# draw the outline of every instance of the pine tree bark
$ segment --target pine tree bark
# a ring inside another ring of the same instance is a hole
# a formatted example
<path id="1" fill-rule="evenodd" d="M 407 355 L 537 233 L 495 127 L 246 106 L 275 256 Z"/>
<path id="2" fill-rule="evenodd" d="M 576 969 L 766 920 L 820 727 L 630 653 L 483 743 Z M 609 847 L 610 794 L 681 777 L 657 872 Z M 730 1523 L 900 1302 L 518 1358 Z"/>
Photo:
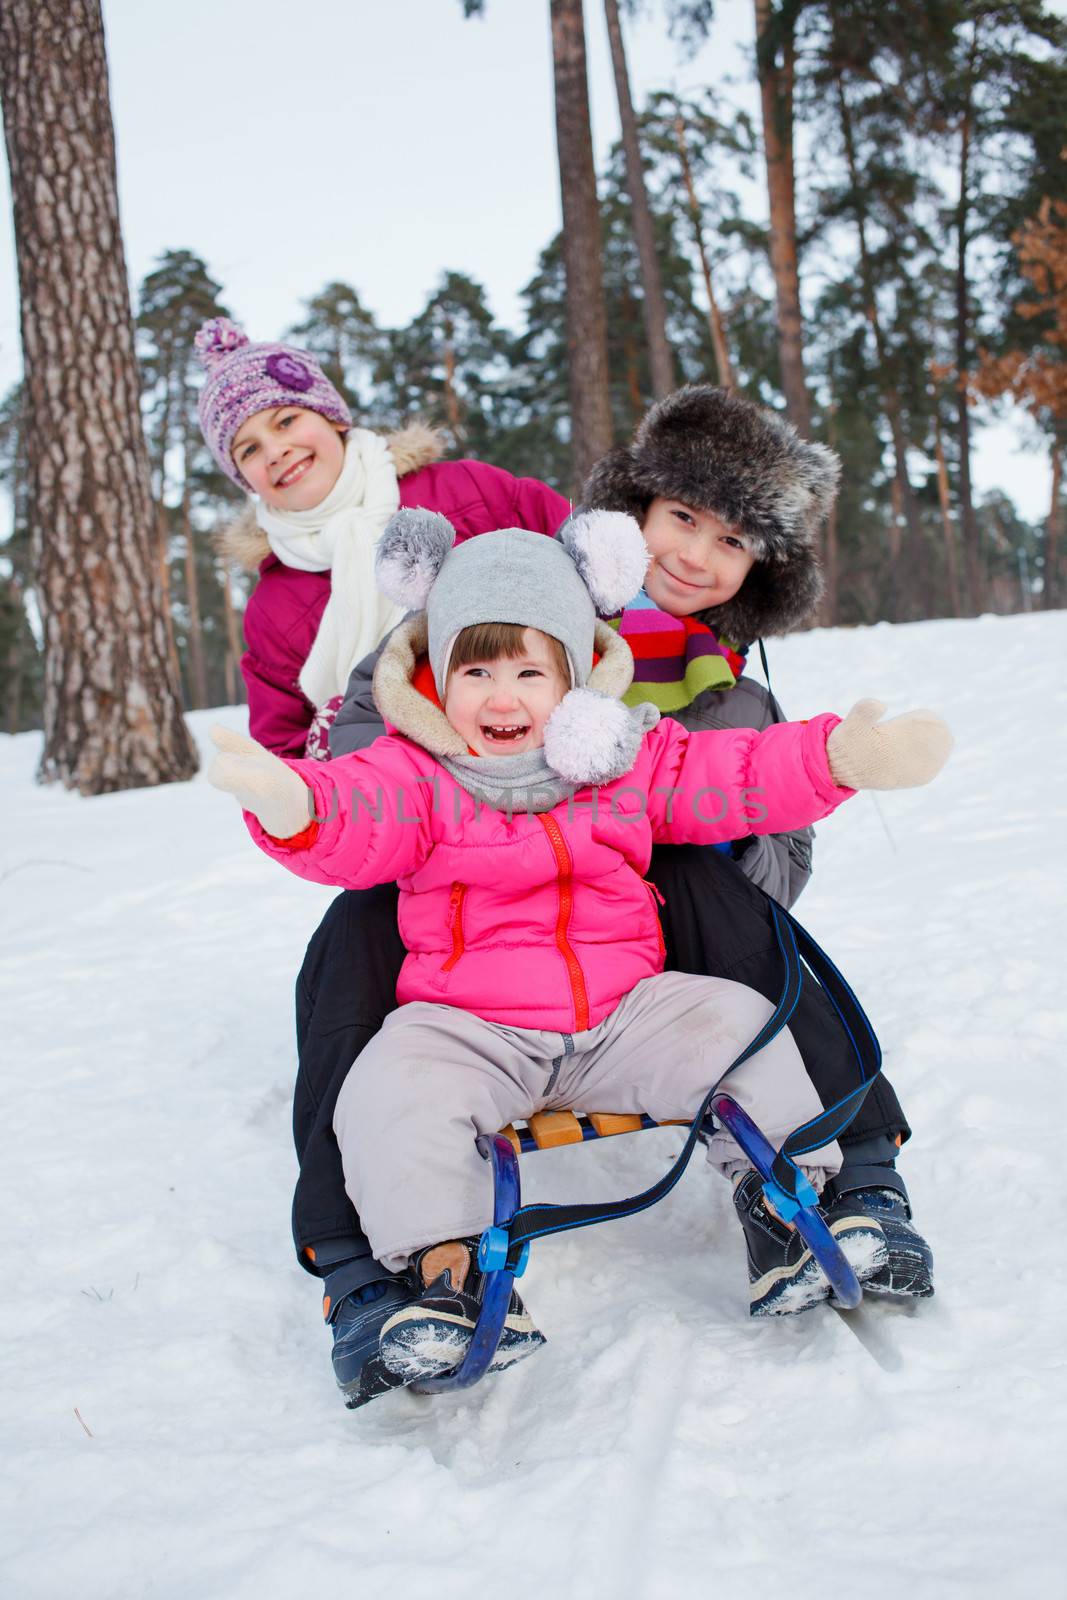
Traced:
<path id="1" fill-rule="evenodd" d="M 631 204 L 632 228 L 639 259 L 644 294 L 642 308 L 654 396 L 660 399 L 675 388 L 675 367 L 666 329 L 666 307 L 641 154 L 638 127 L 633 105 L 617 0 L 604 0 L 605 10 L 620 117 L 627 183 Z"/>
<path id="2" fill-rule="evenodd" d="M 120 227 L 104 33 L 99 0 L 3 0 L 0 10 L 0 85 L 13 199 L 29 429 L 29 499 L 45 645 L 44 717 L 45 745 L 38 777 L 94 794 L 188 778 L 196 771 L 197 757 L 183 718 L 175 665 L 169 654 L 158 574 L 150 470 L 139 407 L 139 380 Z"/>
<path id="3" fill-rule="evenodd" d="M 611 447 L 613 434 L 610 400 L 606 310 L 603 291 L 601 229 L 590 125 L 582 0 L 551 0 L 551 12 L 557 140 L 561 187 L 563 227 L 562 242 L 566 283 L 568 366 L 573 464 L 577 484 L 581 483 L 596 460 Z"/>
<path id="4" fill-rule="evenodd" d="M 772 0 L 755 0 L 757 73 L 760 86 L 770 220 L 770 259 L 776 287 L 779 362 L 788 418 L 806 438 L 811 432 L 811 404 L 805 377 L 796 234 L 793 126 L 794 47 L 791 21 L 783 33 L 780 65 L 778 59 Z"/>

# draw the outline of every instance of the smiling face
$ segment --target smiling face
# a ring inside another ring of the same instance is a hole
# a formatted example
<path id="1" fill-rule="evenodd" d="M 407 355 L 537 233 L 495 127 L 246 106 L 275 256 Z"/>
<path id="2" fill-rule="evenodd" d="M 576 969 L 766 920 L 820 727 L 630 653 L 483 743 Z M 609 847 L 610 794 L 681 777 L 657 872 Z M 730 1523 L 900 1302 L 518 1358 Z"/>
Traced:
<path id="1" fill-rule="evenodd" d="M 693 508 L 679 500 L 656 498 L 650 503 L 641 528 L 652 558 L 643 584 L 647 595 L 660 609 L 674 616 L 687 616 L 725 603 L 736 595 L 756 560 L 745 540 L 712 512 Z"/>
<path id="2" fill-rule="evenodd" d="M 538 749 L 543 745 L 545 724 L 569 688 L 569 675 L 564 674 L 562 647 L 553 639 L 533 628 L 515 629 L 518 655 L 499 654 L 450 666 L 445 693 L 444 709 L 447 719 L 472 750 L 483 756 L 518 754 Z M 453 648 L 453 656 L 471 653 Z"/>
<path id="3" fill-rule="evenodd" d="M 317 412 L 291 405 L 256 413 L 245 422 L 235 436 L 231 452 L 235 464 L 252 491 L 276 510 L 309 511 L 324 500 L 336 483 L 344 463 L 343 429 Z"/>

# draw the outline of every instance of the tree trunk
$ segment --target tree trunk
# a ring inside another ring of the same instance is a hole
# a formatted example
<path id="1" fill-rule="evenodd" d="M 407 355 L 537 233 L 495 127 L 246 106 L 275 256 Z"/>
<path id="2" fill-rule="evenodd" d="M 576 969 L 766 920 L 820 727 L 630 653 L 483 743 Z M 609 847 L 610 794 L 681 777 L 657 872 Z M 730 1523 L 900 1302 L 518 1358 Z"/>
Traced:
<path id="1" fill-rule="evenodd" d="M 622 316 L 621 315 L 623 356 L 626 379 L 626 390 L 629 403 L 632 427 L 636 429 L 646 410 L 641 390 L 639 366 L 639 351 L 631 332 L 633 316 L 633 300 L 625 281 L 620 293 Z"/>
<path id="2" fill-rule="evenodd" d="M 139 407 L 139 378 L 118 212 L 114 149 L 103 26 L 98 0 L 5 0 L 0 9 L 0 79 L 13 201 L 29 426 L 30 521 L 39 561 L 38 593 L 45 640 L 44 747 L 39 776 L 91 795 L 190 777 L 198 765 L 182 714 L 179 687 L 169 654 L 155 552 L 150 469 Z"/>
<path id="3" fill-rule="evenodd" d="M 713 289 L 710 267 L 704 240 L 700 208 L 690 167 L 684 121 L 679 110 L 674 123 L 684 184 L 686 189 L 689 210 L 708 301 L 708 323 L 720 386 L 731 390 L 735 385 L 735 378 L 726 341 L 722 319 Z"/>
<path id="4" fill-rule="evenodd" d="M 602 274 L 601 227 L 590 128 L 582 0 L 551 0 L 556 122 L 563 219 L 562 245 L 566 283 L 568 367 L 574 473 L 580 485 L 595 461 L 611 447 L 613 434 L 610 400 L 606 318 Z"/>
<path id="5" fill-rule="evenodd" d="M 189 628 L 188 635 L 188 664 L 191 709 L 203 709 L 208 705 L 207 680 L 203 642 L 203 629 L 200 606 L 196 553 L 195 534 L 191 518 L 191 495 L 189 468 L 188 409 L 183 407 L 181 524 L 185 545 L 184 569 Z"/>
<path id="6" fill-rule="evenodd" d="M 935 403 L 934 417 L 938 491 L 941 514 L 950 607 L 950 616 L 960 617 L 962 612 L 957 559 L 956 537 L 951 515 L 947 466 L 945 457 L 940 419 Z"/>
<path id="7" fill-rule="evenodd" d="M 245 697 L 242 691 L 242 681 L 239 669 L 241 647 L 238 635 L 236 613 L 233 601 L 233 588 L 229 567 L 223 559 L 221 569 L 227 648 L 225 656 L 225 676 L 227 704 L 241 704 Z"/>
<path id="8" fill-rule="evenodd" d="M 805 378 L 796 235 L 793 126 L 794 49 L 792 23 L 783 41 L 781 66 L 777 64 L 777 51 L 771 31 L 773 20 L 772 0 L 755 0 L 758 79 L 760 84 L 770 220 L 770 257 L 776 288 L 779 362 L 788 418 L 806 438 L 811 434 L 811 406 Z"/>
<path id="9" fill-rule="evenodd" d="M 639 258 L 644 295 L 642 308 L 650 361 L 651 378 L 654 396 L 659 399 L 672 391 L 676 383 L 673 357 L 666 330 L 666 308 L 641 155 L 638 128 L 632 100 L 617 0 L 604 0 L 605 10 L 620 116 L 627 182 L 631 203 L 633 232 Z"/>
<path id="10" fill-rule="evenodd" d="M 971 98 L 977 49 L 978 25 L 974 23 L 970 50 L 967 104 L 961 124 L 960 185 L 957 212 L 957 253 L 955 278 L 956 322 L 957 408 L 959 452 L 959 506 L 969 610 L 981 612 L 984 599 L 977 524 L 973 503 L 970 456 L 970 411 L 966 376 L 970 354 L 970 308 L 966 258 L 968 239 L 969 209 L 970 149 L 973 127 Z"/>
<path id="11" fill-rule="evenodd" d="M 164 400 L 160 430 L 161 445 L 158 460 L 158 481 L 156 505 L 156 528 L 157 554 L 161 601 L 165 622 L 169 656 L 178 669 L 178 653 L 174 632 L 171 605 L 169 556 L 169 522 L 165 502 L 166 480 L 166 457 L 169 444 L 172 378 L 169 363 L 163 379 Z"/>
<path id="12" fill-rule="evenodd" d="M 456 357 L 451 322 L 446 324 L 443 355 L 444 369 L 444 393 L 446 420 L 452 436 L 454 448 L 460 448 L 463 441 L 463 434 L 460 405 L 455 383 Z"/>
<path id="13" fill-rule="evenodd" d="M 12 629 L 6 665 L 4 691 L 5 713 L 4 718 L 6 731 L 10 736 L 20 732 L 23 671 L 22 664 L 22 649 L 17 626 Z M 12 598 L 16 607 L 25 608 L 19 577 L 13 573 L 9 581 Z"/>
<path id="14" fill-rule="evenodd" d="M 1063 508 L 1061 495 L 1064 442 L 1058 433 L 1051 446 L 1052 484 L 1049 515 L 1046 520 L 1042 609 L 1052 609 L 1057 605 L 1059 592 L 1058 571 L 1059 546 L 1061 542 L 1063 519 Z"/>

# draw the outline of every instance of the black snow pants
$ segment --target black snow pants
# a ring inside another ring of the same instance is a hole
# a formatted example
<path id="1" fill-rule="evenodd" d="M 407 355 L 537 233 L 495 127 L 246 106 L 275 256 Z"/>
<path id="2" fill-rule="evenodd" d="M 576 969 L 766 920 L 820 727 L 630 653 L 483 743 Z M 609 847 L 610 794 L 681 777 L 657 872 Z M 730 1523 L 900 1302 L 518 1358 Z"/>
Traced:
<path id="1" fill-rule="evenodd" d="M 293 1205 L 293 1238 L 303 1266 L 317 1271 L 307 1247 L 351 1240 L 353 1255 L 367 1258 L 368 1279 L 379 1274 L 344 1186 L 340 1154 L 331 1128 L 336 1099 L 349 1068 L 396 1004 L 396 982 L 405 952 L 397 930 L 397 886 L 387 885 L 364 891 L 344 891 L 333 901 L 310 943 L 296 985 L 298 1067 L 292 1124 L 300 1170 Z M 724 853 L 698 846 L 657 846 L 648 873 L 665 900 L 661 915 L 669 968 L 730 978 L 749 985 L 776 1003 L 782 988 L 783 968 L 766 897 Z M 816 1089 L 827 1107 L 855 1086 L 858 1074 L 851 1047 L 838 1018 L 815 981 L 808 977 L 789 1025 Z M 911 1134 L 891 1085 L 880 1075 L 841 1142 L 845 1149 L 880 1135 L 906 1140 Z"/>

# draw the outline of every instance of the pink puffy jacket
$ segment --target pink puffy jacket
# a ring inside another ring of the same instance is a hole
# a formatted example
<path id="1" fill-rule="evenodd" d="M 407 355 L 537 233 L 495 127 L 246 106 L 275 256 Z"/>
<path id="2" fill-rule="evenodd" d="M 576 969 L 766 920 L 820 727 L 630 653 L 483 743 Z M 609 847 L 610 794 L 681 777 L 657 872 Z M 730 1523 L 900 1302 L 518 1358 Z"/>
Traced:
<path id="1" fill-rule="evenodd" d="M 664 719 L 647 735 L 631 772 L 597 791 L 585 789 L 547 813 L 514 816 L 480 805 L 420 746 L 401 736 L 382 737 L 365 750 L 324 763 L 306 760 L 288 762 L 314 792 L 316 823 L 288 844 L 274 841 L 247 812 L 246 822 L 260 847 L 299 876 L 353 890 L 398 880 L 400 933 L 408 952 L 397 986 L 397 1000 L 441 1002 L 511 1026 L 577 1033 L 596 1024 L 642 979 L 663 970 L 664 957 L 654 889 L 644 881 L 653 843 L 710 843 L 799 828 L 820 820 L 854 792 L 834 784 L 826 757 L 826 739 L 839 718 L 825 714 L 807 723 L 782 723 L 765 730 L 690 732 Z"/>

